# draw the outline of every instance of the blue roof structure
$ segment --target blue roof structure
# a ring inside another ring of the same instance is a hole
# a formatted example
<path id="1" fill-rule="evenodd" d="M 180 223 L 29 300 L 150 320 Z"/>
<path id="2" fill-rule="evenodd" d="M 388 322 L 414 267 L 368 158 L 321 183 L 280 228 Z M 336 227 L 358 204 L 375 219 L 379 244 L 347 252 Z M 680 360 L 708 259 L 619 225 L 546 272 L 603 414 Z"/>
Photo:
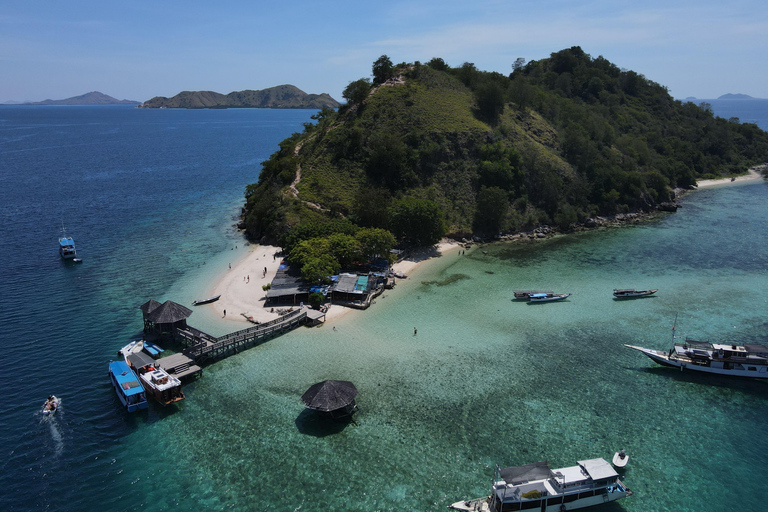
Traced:
<path id="1" fill-rule="evenodd" d="M 109 364 L 109 369 L 122 389 L 124 396 L 130 396 L 144 392 L 144 390 L 138 379 L 138 378 L 125 361 L 114 361 Z"/>
<path id="2" fill-rule="evenodd" d="M 74 242 L 72 238 L 70 237 L 63 237 L 59 239 L 60 246 L 63 247 L 74 246 Z"/>

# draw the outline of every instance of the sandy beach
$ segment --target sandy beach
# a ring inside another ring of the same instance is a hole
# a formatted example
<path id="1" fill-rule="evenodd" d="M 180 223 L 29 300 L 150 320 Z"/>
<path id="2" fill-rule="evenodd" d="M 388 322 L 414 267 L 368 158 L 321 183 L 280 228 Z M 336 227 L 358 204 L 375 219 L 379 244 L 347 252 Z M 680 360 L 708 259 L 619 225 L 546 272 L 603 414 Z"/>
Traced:
<path id="1" fill-rule="evenodd" d="M 271 283 L 282 259 L 279 255 L 280 248 L 272 246 L 254 245 L 245 258 L 231 267 L 215 285 L 213 295 L 221 295 L 220 299 L 209 306 L 225 319 L 233 322 L 244 323 L 248 322 L 244 314 L 261 324 L 279 317 L 277 313 L 270 312 L 270 308 L 264 308 L 266 293 L 261 286 Z M 408 275 L 419 265 L 461 248 L 460 244 L 454 241 L 445 240 L 430 248 L 415 252 L 393 265 L 393 270 Z M 349 313 L 360 310 L 334 305 L 326 312 L 326 323 Z M 392 292 L 396 293 L 397 287 Z"/>
<path id="2" fill-rule="evenodd" d="M 733 179 L 727 178 L 697 181 L 697 188 L 705 188 L 719 185 L 723 185 L 736 182 L 749 181 L 763 178 L 759 170 L 764 166 L 757 166 L 749 169 L 746 175 L 736 177 Z"/>

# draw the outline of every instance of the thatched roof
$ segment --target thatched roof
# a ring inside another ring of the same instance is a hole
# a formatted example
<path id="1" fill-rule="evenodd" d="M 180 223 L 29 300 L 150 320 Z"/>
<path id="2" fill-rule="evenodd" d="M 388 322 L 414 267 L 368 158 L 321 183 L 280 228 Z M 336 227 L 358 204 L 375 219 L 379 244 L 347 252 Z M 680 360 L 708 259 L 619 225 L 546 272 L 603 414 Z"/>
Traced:
<path id="1" fill-rule="evenodd" d="M 192 314 L 192 310 L 184 306 L 168 300 L 151 311 L 147 316 L 150 321 L 156 324 L 165 324 L 174 323 L 187 318 Z"/>
<path id="2" fill-rule="evenodd" d="M 315 384 L 308 389 L 301 398 L 302 401 L 308 408 L 327 412 L 336 410 L 350 405 L 358 394 L 358 391 L 352 382 L 346 381 L 327 380 L 322 382 Z"/>
<path id="3" fill-rule="evenodd" d="M 145 303 L 140 306 L 140 310 L 142 311 L 145 316 L 152 312 L 154 310 L 161 305 L 161 304 L 153 299 L 150 299 L 149 301 Z"/>

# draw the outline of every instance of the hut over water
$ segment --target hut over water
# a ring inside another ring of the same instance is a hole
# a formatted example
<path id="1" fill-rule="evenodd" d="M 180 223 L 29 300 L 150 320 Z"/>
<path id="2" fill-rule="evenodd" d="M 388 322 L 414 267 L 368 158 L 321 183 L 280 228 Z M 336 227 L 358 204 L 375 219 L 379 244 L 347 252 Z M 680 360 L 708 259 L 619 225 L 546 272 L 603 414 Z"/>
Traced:
<path id="1" fill-rule="evenodd" d="M 145 332 L 154 332 L 158 334 L 173 334 L 176 328 L 183 329 L 187 328 L 186 319 L 192 314 L 192 310 L 184 306 L 169 300 L 161 304 L 152 299 L 139 307 L 142 312 L 143 316 Z"/>

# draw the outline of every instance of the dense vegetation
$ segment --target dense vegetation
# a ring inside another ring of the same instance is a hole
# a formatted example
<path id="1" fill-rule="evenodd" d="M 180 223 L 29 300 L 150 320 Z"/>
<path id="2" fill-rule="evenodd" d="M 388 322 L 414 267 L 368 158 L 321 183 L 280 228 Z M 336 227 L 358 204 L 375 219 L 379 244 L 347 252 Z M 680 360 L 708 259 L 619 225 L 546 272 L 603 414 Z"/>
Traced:
<path id="1" fill-rule="evenodd" d="M 622 70 L 601 57 L 593 58 L 576 46 L 539 61 L 516 60 L 510 76 L 480 71 L 470 62 L 453 69 L 438 57 L 425 64 L 394 64 L 384 55 L 373 64 L 372 80 L 365 78 L 350 83 L 343 93 L 347 103 L 335 111 L 323 108 L 303 132 L 281 142 L 280 149 L 265 162 L 258 183 L 248 186 L 243 224 L 249 238 L 295 247 L 299 226 L 313 226 L 312 230 L 339 218 L 358 228 L 388 229 L 400 244 L 431 245 L 446 233 L 488 235 L 546 224 L 565 230 L 590 217 L 634 211 L 649 211 L 673 197 L 672 188 L 692 186 L 697 179 L 744 173 L 749 165 L 765 162 L 768 151 L 768 135 L 755 125 L 714 117 L 710 110 L 672 99 L 665 88 L 632 71 Z"/>

